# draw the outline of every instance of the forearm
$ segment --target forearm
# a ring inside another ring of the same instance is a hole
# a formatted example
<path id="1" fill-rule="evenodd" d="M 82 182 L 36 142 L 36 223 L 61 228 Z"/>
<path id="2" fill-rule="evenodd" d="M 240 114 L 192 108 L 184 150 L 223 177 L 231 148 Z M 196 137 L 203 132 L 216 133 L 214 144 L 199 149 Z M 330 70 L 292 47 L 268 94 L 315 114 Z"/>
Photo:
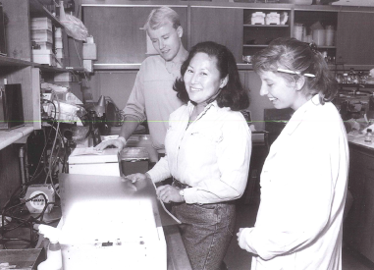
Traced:
<path id="1" fill-rule="evenodd" d="M 134 118 L 127 116 L 121 128 L 121 129 L 119 136 L 121 137 L 123 137 L 127 140 L 135 131 L 139 125 L 141 123 Z"/>

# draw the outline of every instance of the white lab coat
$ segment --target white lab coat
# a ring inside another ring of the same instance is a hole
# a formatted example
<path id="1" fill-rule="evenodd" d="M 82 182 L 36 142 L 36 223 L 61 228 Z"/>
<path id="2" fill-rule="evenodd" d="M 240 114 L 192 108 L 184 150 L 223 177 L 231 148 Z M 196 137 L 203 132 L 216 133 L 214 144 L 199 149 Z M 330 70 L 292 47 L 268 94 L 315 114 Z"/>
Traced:
<path id="1" fill-rule="evenodd" d="M 332 103 L 320 104 L 316 95 L 296 111 L 278 138 L 273 144 L 266 160 L 261 175 L 261 201 L 254 228 L 246 228 L 239 237 L 239 243 L 244 243 L 246 250 L 255 254 L 252 260 L 252 270 L 292 270 L 341 270 L 342 227 L 342 223 L 347 190 L 347 179 L 349 163 L 349 150 L 345 128 L 337 110 Z"/>

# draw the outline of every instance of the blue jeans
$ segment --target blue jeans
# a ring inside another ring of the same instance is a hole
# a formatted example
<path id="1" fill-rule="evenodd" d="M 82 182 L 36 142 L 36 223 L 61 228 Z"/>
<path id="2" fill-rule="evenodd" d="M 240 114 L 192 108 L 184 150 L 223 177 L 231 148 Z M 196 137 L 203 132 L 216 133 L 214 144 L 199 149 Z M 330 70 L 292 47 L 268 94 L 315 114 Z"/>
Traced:
<path id="1" fill-rule="evenodd" d="M 222 263 L 234 233 L 235 220 L 236 216 L 236 209 L 235 204 L 231 203 L 203 204 L 204 205 L 182 203 L 184 204 L 173 205 L 172 212 L 182 223 L 179 227 L 184 244 L 191 263 L 192 269 L 197 270 L 219 270 Z"/>

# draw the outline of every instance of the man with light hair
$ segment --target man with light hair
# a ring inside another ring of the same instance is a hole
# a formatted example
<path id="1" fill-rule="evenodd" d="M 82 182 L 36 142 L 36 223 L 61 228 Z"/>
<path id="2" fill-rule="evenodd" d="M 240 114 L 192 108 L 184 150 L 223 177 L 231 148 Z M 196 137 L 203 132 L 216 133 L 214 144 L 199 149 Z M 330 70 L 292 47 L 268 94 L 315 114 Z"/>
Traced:
<path id="1" fill-rule="evenodd" d="M 105 141 L 98 145 L 95 149 L 100 150 L 104 149 L 110 145 L 114 145 L 120 150 L 125 147 L 128 139 L 133 133 L 141 122 L 147 121 L 153 147 L 160 154 L 164 154 L 164 142 L 170 113 L 180 107 L 183 103 L 177 97 L 173 87 L 176 78 L 180 76 L 180 69 L 182 64 L 189 54 L 182 44 L 183 29 L 180 23 L 179 15 L 173 9 L 164 6 L 153 10 L 149 15 L 144 27 L 158 55 L 150 56 L 144 60 L 137 75 L 130 97 L 124 109 L 125 120 L 122 126 L 118 139 Z M 157 162 L 151 158 L 151 162 Z"/>

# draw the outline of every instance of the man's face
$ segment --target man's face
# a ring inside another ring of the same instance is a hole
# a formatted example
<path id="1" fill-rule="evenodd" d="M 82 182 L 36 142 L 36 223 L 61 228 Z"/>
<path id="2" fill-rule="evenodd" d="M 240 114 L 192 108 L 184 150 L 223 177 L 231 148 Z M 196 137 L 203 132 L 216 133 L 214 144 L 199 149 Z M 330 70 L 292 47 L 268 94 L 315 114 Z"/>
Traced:
<path id="1" fill-rule="evenodd" d="M 151 40 L 154 47 L 159 54 L 163 58 L 167 61 L 171 61 L 175 58 L 179 51 L 181 46 L 181 39 L 183 32 L 182 27 L 179 26 L 177 29 L 174 28 L 171 22 L 167 22 L 159 28 L 154 30 L 150 29 L 149 28 L 147 32 Z"/>

